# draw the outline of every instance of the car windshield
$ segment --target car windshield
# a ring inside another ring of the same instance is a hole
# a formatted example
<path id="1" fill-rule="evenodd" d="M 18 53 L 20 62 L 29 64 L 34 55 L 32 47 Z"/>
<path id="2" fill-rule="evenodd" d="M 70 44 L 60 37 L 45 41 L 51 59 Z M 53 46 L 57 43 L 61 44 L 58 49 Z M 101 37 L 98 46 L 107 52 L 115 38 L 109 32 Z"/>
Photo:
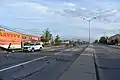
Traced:
<path id="1" fill-rule="evenodd" d="M 0 0 L 0 80 L 120 80 L 120 0 Z"/>
<path id="2" fill-rule="evenodd" d="M 42 45 L 40 43 L 36 43 L 35 45 Z"/>
<path id="3" fill-rule="evenodd" d="M 24 44 L 24 46 L 33 46 L 35 44 L 31 43 L 28 43 Z"/>

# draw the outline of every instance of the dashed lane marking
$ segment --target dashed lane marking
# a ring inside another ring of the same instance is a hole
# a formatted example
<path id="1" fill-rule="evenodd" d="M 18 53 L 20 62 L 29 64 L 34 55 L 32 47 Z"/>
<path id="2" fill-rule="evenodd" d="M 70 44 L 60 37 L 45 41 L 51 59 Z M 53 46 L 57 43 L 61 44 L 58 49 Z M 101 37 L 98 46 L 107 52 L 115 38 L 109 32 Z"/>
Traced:
<path id="1" fill-rule="evenodd" d="M 48 56 L 44 56 L 44 57 L 37 58 L 30 61 L 24 62 L 10 67 L 2 69 L 0 71 L 1 72 L 15 68 L 26 64 L 31 63 L 35 61 L 36 61 L 46 58 Z"/>

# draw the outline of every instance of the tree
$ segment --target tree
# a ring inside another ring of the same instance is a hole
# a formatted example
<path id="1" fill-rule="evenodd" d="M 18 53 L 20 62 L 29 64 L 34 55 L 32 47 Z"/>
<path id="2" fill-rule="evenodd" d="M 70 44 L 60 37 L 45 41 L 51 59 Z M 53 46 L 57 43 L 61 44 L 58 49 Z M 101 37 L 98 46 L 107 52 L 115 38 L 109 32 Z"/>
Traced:
<path id="1" fill-rule="evenodd" d="M 107 42 L 107 38 L 103 36 L 101 38 L 100 36 L 99 43 L 104 44 L 108 43 Z"/>
<path id="2" fill-rule="evenodd" d="M 43 35 L 41 39 L 41 41 L 45 42 L 49 42 L 52 38 L 52 35 L 48 28 L 47 29 L 46 28 L 44 32 L 43 30 Z"/>
<path id="3" fill-rule="evenodd" d="M 45 42 L 44 36 L 42 34 L 41 39 L 42 40 L 40 41 Z"/>
<path id="4" fill-rule="evenodd" d="M 62 42 L 61 41 L 59 35 L 57 35 L 55 39 L 55 44 L 58 45 Z"/>
<path id="5" fill-rule="evenodd" d="M 98 40 L 95 40 L 94 43 L 98 43 Z"/>

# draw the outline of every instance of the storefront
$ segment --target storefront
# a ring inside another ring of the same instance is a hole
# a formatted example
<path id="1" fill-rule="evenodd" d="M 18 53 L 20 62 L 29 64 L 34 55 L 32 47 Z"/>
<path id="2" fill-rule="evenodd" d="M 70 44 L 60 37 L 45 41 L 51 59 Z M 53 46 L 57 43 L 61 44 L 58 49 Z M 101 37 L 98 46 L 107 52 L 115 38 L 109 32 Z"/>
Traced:
<path id="1" fill-rule="evenodd" d="M 41 41 L 41 37 L 37 36 L 28 35 L 24 34 L 22 34 L 22 45 L 24 45 L 24 43 L 31 42 L 40 42 Z"/>
<path id="2" fill-rule="evenodd" d="M 0 30 L 0 46 L 7 48 L 8 48 L 8 47 L 11 42 L 11 47 L 9 47 L 13 49 L 18 48 L 23 48 L 21 47 L 25 44 L 23 43 L 30 42 L 40 42 L 41 41 L 41 37 L 37 36 L 35 36 L 23 34 L 18 33 L 14 32 L 9 32 L 4 30 Z"/>

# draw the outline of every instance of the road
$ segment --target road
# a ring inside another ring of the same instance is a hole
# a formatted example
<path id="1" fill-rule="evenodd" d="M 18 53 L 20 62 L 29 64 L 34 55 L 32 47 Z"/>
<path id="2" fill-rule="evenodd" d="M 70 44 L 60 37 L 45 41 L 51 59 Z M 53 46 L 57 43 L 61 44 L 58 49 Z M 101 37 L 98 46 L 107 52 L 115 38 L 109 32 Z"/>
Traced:
<path id="1" fill-rule="evenodd" d="M 76 80 L 119 80 L 120 78 L 120 49 L 118 48 L 114 48 L 109 46 L 103 45 L 90 45 L 83 53 L 82 50 L 88 45 L 79 45 L 81 46 L 69 47 L 61 46 L 55 47 L 41 51 L 37 51 L 33 53 L 31 52 L 17 52 L 10 54 L 1 53 L 0 58 L 0 80 L 74 80 L 76 77 Z"/>
<path id="2" fill-rule="evenodd" d="M 18 52 L 11 54 L 2 54 L 1 52 L 0 59 L 0 80 L 58 80 L 62 74 L 66 71 L 77 58 L 81 53 L 82 49 L 86 47 L 88 45 L 79 45 L 81 46 L 71 47 L 66 47 L 62 46 L 51 49 L 40 51 L 42 52 L 33 52 L 35 53 L 28 52 L 30 53 L 24 52 Z"/>
<path id="3" fill-rule="evenodd" d="M 78 80 L 119 80 L 120 78 L 120 49 L 118 48 L 114 48 L 109 46 L 103 45 L 90 45 L 86 50 L 82 52 L 83 48 L 84 48 L 88 45 L 79 45 L 81 46 L 69 47 L 61 46 L 49 48 L 39 52 L 40 51 L 33 52 L 35 53 L 29 52 L 17 52 L 10 54 L 1 53 L 0 58 L 0 80 L 75 80 L 73 79 Z"/>
<path id="4" fill-rule="evenodd" d="M 91 49 L 92 48 L 96 51 L 94 52 L 95 54 L 95 60 L 97 65 L 98 75 L 99 80 L 120 80 L 120 49 L 116 48 L 109 47 L 104 45 L 91 45 Z"/>

